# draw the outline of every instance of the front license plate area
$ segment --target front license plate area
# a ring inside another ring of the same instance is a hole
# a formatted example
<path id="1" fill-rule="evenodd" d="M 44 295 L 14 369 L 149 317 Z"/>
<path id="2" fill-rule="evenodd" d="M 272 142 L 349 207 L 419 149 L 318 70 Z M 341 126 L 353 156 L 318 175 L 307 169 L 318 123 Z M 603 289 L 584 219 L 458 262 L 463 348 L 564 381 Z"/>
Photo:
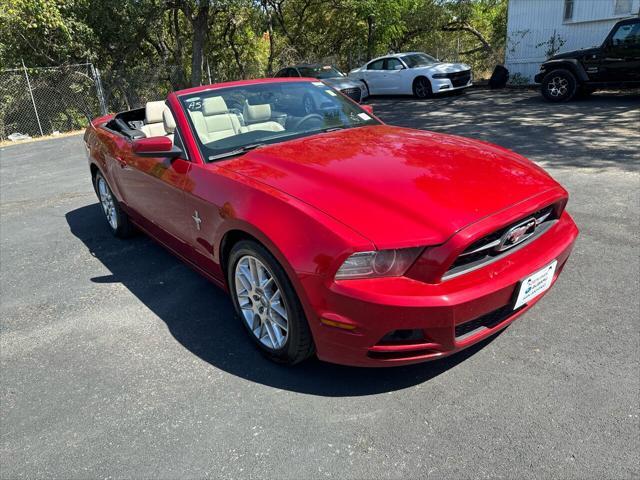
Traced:
<path id="1" fill-rule="evenodd" d="M 557 264 L 556 259 L 553 262 L 542 269 L 534 273 L 522 281 L 520 285 L 518 295 L 514 307 L 515 310 L 526 304 L 546 291 L 551 285 Z"/>

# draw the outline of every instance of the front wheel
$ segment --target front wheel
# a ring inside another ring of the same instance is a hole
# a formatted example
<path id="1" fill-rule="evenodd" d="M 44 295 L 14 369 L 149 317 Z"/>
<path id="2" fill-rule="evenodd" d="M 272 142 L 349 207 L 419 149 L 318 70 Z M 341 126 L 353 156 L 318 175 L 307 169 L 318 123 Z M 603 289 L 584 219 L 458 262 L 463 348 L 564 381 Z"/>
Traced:
<path id="1" fill-rule="evenodd" d="M 552 102 L 561 102 L 570 100 L 576 95 L 577 87 L 577 81 L 573 73 L 565 69 L 558 69 L 550 72 L 544 77 L 541 86 L 541 92 L 545 99 Z"/>
<path id="2" fill-rule="evenodd" d="M 371 94 L 370 93 L 369 88 L 367 84 L 363 79 L 361 82 L 362 83 L 362 87 L 361 100 L 364 98 L 368 98 Z"/>
<path id="3" fill-rule="evenodd" d="M 307 359 L 314 351 L 312 338 L 305 315 L 299 300 L 284 270 L 270 252 L 261 245 L 253 241 L 241 241 L 232 248 L 229 258 L 228 283 L 236 312 L 254 342 L 267 357 L 280 363 L 295 364 Z"/>
<path id="4" fill-rule="evenodd" d="M 423 99 L 428 98 L 432 96 L 432 88 L 430 83 L 428 79 L 424 77 L 420 77 L 415 79 L 413 83 L 413 93 L 416 98 Z"/>
<path id="5" fill-rule="evenodd" d="M 303 109 L 305 114 L 307 115 L 311 114 L 316 111 L 315 101 L 313 99 L 310 94 L 306 94 L 303 99 Z"/>

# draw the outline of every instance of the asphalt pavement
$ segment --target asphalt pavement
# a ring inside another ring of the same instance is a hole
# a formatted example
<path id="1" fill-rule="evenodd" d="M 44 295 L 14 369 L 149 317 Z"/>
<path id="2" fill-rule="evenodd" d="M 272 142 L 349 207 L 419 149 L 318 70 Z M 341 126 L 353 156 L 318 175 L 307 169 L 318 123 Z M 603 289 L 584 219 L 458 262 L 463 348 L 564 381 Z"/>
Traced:
<path id="1" fill-rule="evenodd" d="M 225 294 L 143 235 L 124 241 L 111 237 L 92 190 L 81 135 L 0 148 L 0 478 L 354 478 L 640 478 L 640 254 L 640 128 L 640 94 L 599 93 L 586 100 L 560 105 L 545 103 L 535 91 L 473 92 L 421 102 L 408 98 L 377 98 L 370 101 L 378 115 L 388 123 L 480 138 L 511 148 L 542 165 L 571 192 L 568 208 L 582 231 L 573 254 L 555 286 L 537 306 L 499 335 L 460 354 L 442 361 L 391 369 L 359 369 L 332 365 L 313 360 L 292 368 L 269 363 L 252 347 Z"/>

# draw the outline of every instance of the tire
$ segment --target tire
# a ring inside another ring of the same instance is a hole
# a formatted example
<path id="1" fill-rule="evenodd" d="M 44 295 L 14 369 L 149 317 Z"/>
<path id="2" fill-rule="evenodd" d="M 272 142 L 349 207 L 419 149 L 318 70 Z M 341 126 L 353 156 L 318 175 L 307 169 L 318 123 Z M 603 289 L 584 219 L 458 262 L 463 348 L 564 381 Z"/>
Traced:
<path id="1" fill-rule="evenodd" d="M 303 109 L 305 114 L 308 115 L 314 113 L 316 110 L 315 102 L 311 96 L 312 95 L 306 94 L 303 98 Z"/>
<path id="2" fill-rule="evenodd" d="M 367 98 L 371 96 L 368 85 L 364 80 L 360 80 L 363 85 L 363 92 L 361 95 L 361 101 L 363 96 Z"/>
<path id="3" fill-rule="evenodd" d="M 279 363 L 292 365 L 301 362 L 311 356 L 315 350 L 307 320 L 300 302 L 283 268 L 266 248 L 254 241 L 242 240 L 233 246 L 229 255 L 227 278 L 229 289 L 236 313 L 241 322 L 247 330 L 251 339 L 268 358 Z M 255 271 L 260 281 L 255 281 Z"/>
<path id="4" fill-rule="evenodd" d="M 578 85 L 576 78 L 573 73 L 565 69 L 558 69 L 550 72 L 543 78 L 541 85 L 541 92 L 545 99 L 551 102 L 561 102 L 568 101 L 576 96 Z"/>
<path id="5" fill-rule="evenodd" d="M 413 93 L 414 97 L 420 99 L 424 99 L 429 98 L 433 96 L 432 88 L 429 80 L 425 77 L 419 77 L 414 80 L 412 88 Z"/>
<path id="6" fill-rule="evenodd" d="M 124 212 L 103 175 L 98 171 L 94 177 L 94 188 L 98 197 L 103 213 L 113 235 L 119 238 L 126 238 L 132 236 L 134 232 L 134 228 L 129 219 L 128 215 Z"/>

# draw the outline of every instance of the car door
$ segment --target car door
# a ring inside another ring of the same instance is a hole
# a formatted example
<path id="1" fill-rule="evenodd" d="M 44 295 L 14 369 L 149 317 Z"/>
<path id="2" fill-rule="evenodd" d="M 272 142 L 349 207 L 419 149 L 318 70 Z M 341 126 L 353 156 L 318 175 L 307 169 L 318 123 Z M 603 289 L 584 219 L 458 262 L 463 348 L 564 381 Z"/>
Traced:
<path id="1" fill-rule="evenodd" d="M 123 199 L 134 220 L 151 233 L 179 253 L 183 254 L 188 251 L 183 232 L 191 221 L 190 215 L 185 207 L 184 194 L 185 181 L 191 165 L 185 154 L 184 158 L 152 157 L 142 157 L 133 152 L 132 144 L 130 140 L 121 150 L 117 159 L 118 166 L 116 175 Z M 174 135 L 174 143 L 181 145 L 180 134 L 177 129 Z"/>
<path id="2" fill-rule="evenodd" d="M 400 93 L 402 83 L 402 74 L 405 67 L 399 59 L 391 57 L 386 59 L 383 66 L 385 74 L 382 80 L 384 93 L 389 94 L 395 94 Z"/>
<path id="3" fill-rule="evenodd" d="M 640 20 L 633 22 L 627 22 L 619 24 L 611 33 L 605 45 L 605 50 L 602 61 L 603 63 L 603 69 L 606 73 L 607 80 L 624 82 L 640 80 Z"/>
<path id="4" fill-rule="evenodd" d="M 364 71 L 364 77 L 371 95 L 384 93 L 384 77 L 385 73 L 384 66 L 384 59 L 380 59 L 369 63 Z"/>

